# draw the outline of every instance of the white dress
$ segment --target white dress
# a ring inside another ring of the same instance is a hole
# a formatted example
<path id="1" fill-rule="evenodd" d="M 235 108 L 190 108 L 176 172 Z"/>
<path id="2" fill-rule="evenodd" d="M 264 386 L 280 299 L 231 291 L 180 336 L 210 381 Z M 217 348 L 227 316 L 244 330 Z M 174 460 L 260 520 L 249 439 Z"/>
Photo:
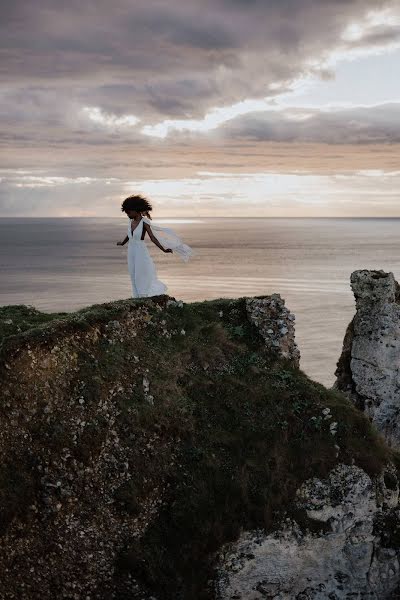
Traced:
<path id="1" fill-rule="evenodd" d="M 155 235 L 163 247 L 172 249 L 183 261 L 187 262 L 194 252 L 190 247 L 183 243 L 179 237 L 172 229 L 154 224 L 149 218 L 143 217 L 132 233 L 132 219 L 129 220 L 128 231 L 128 235 L 129 239 L 127 257 L 128 261 L 128 269 L 130 274 L 132 286 L 132 293 L 133 297 L 155 296 L 165 294 L 167 289 L 167 285 L 158 279 L 155 266 L 148 249 L 145 241 L 141 239 L 145 223 L 149 224 Z"/>
<path id="2" fill-rule="evenodd" d="M 129 238 L 127 255 L 128 263 L 128 269 L 130 274 L 132 286 L 132 297 L 139 297 L 160 295 L 166 293 L 167 287 L 163 282 L 158 279 L 155 266 L 145 242 L 141 238 L 144 226 L 143 217 L 132 233 L 131 224 L 133 220 L 129 220 L 128 233 Z"/>

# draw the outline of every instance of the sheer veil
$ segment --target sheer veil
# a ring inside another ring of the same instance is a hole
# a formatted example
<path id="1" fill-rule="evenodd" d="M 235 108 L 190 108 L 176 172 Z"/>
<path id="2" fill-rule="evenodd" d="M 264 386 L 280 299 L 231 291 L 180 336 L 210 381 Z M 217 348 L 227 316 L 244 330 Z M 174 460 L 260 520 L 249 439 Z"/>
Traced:
<path id="1" fill-rule="evenodd" d="M 164 247 L 172 249 L 174 253 L 178 254 L 181 259 L 186 262 L 193 256 L 196 254 L 193 249 L 183 242 L 181 238 L 170 228 L 156 224 L 149 218 L 142 215 L 143 221 L 149 225 L 154 233 L 155 236 Z"/>

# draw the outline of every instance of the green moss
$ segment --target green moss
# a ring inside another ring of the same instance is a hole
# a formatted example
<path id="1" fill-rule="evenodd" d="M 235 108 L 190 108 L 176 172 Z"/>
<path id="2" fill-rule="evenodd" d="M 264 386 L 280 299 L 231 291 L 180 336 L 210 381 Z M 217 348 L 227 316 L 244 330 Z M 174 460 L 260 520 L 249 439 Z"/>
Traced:
<path id="1" fill-rule="evenodd" d="M 17 333 L 27 331 L 52 321 L 63 317 L 69 313 L 44 313 L 31 306 L 21 305 L 9 305 L 7 306 L 0 307 L 0 345 L 4 338 L 17 334 Z"/>

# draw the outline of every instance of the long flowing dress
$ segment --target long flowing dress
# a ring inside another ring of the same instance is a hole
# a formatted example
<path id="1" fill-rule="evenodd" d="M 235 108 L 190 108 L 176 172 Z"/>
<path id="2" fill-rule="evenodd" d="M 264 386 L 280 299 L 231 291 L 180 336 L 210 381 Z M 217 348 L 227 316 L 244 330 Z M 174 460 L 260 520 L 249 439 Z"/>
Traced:
<path id="1" fill-rule="evenodd" d="M 129 240 L 127 253 L 128 265 L 132 286 L 132 297 L 138 297 L 153 296 L 165 294 L 167 289 L 167 285 L 158 279 L 155 266 L 148 249 L 145 241 L 141 239 L 145 223 L 149 224 L 155 232 L 156 237 L 165 248 L 170 248 L 175 252 L 186 262 L 194 253 L 192 249 L 184 243 L 174 231 L 166 227 L 156 225 L 146 217 L 143 217 L 132 233 L 132 219 L 129 220 L 128 231 Z"/>

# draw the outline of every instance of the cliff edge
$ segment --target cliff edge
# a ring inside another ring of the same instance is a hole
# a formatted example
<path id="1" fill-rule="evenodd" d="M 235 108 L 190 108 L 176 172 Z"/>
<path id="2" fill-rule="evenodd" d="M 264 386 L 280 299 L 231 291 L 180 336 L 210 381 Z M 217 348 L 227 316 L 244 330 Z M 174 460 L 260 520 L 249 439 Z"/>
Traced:
<path id="1" fill-rule="evenodd" d="M 74 313 L 45 314 L 23 305 L 0 308 L 0 376 L 2 381 L 0 403 L 0 597 L 4 599 L 140 600 L 298 598 L 393 598 L 399 582 L 397 455 L 387 447 L 366 418 L 344 395 L 309 380 L 299 368 L 299 355 L 294 336 L 294 319 L 278 295 L 185 304 L 167 296 L 126 300 L 93 306 Z"/>

